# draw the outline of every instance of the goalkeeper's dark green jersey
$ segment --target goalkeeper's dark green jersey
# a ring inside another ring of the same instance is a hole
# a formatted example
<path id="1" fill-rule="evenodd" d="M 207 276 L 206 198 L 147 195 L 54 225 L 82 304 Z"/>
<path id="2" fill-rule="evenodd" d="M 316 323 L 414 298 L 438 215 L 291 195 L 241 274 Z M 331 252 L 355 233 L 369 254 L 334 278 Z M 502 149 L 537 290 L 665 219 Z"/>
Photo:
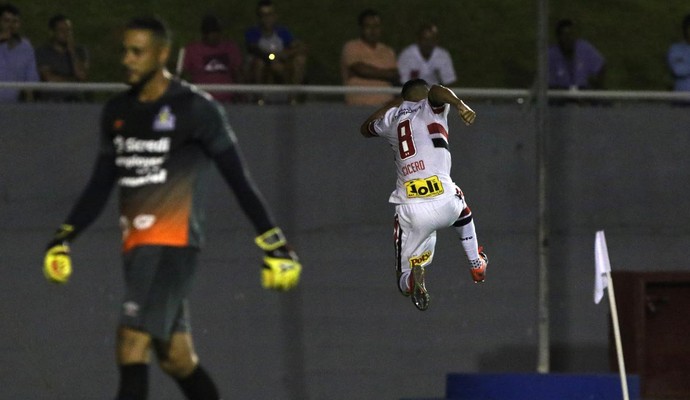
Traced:
<path id="1" fill-rule="evenodd" d="M 243 210 L 247 213 L 257 232 L 263 232 L 274 226 L 259 194 L 245 170 L 239 153 L 235 135 L 228 122 L 223 108 L 205 93 L 183 82 L 172 80 L 165 94 L 155 102 L 139 102 L 135 91 L 131 90 L 114 97 L 105 104 L 101 120 L 101 138 L 98 160 L 91 181 L 66 222 L 75 226 L 76 233 L 89 225 L 104 206 L 111 188 L 115 183 L 119 188 L 120 223 L 123 233 L 123 247 L 125 251 L 140 245 L 200 246 L 203 240 L 204 219 L 201 204 L 204 177 L 214 161 L 236 195 Z"/>

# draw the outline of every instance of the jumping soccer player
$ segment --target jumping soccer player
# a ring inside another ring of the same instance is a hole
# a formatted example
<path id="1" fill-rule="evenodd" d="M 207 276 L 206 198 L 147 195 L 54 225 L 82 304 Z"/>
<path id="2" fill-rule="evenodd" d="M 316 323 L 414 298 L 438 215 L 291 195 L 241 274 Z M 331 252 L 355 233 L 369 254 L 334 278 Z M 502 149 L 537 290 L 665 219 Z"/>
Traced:
<path id="1" fill-rule="evenodd" d="M 226 118 L 224 110 L 207 94 L 184 82 L 174 80 L 166 68 L 171 46 L 169 32 L 162 21 L 153 17 L 131 19 L 124 31 L 122 64 L 126 67 L 129 90 L 112 98 L 104 107 L 101 123 L 101 141 L 97 160 L 91 179 L 66 220 L 49 244 L 44 263 L 44 273 L 51 282 L 66 283 L 71 273 L 70 242 L 94 221 L 104 207 L 114 184 L 119 187 L 120 221 L 123 232 L 123 251 L 126 292 L 123 300 L 116 347 L 120 381 L 117 399 L 137 400 L 146 398 L 148 389 L 148 368 L 151 351 L 155 352 L 161 368 L 176 381 L 187 398 L 195 400 L 220 399 L 215 384 L 199 363 L 190 331 L 187 302 L 202 240 L 202 211 L 199 204 L 202 175 L 214 164 L 232 189 L 242 209 L 251 221 L 258 235 L 255 242 L 265 252 L 261 283 L 267 289 L 288 290 L 298 283 L 302 268 L 295 253 L 288 246 L 284 235 L 272 220 L 242 161 L 235 135 Z"/>
<path id="2" fill-rule="evenodd" d="M 388 200 L 395 205 L 394 235 L 396 256 L 397 286 L 403 295 L 410 296 L 416 307 L 422 311 L 428 308 L 430 299 L 425 284 L 425 269 L 433 260 L 437 230 L 453 225 L 458 234 L 470 264 L 470 272 L 475 283 L 484 282 L 488 258 L 479 247 L 471 212 L 465 201 L 463 194 L 450 177 L 451 155 L 448 149 L 448 124 L 447 117 L 451 106 L 456 109 L 464 122 L 469 125 L 474 122 L 476 114 L 448 88 L 437 84 L 429 88 L 427 82 L 421 79 L 414 79 L 405 83 L 402 89 L 402 99 L 396 99 L 376 111 L 361 125 L 360 132 L 364 137 L 384 137 L 394 151 L 397 176 L 396 188 Z"/>

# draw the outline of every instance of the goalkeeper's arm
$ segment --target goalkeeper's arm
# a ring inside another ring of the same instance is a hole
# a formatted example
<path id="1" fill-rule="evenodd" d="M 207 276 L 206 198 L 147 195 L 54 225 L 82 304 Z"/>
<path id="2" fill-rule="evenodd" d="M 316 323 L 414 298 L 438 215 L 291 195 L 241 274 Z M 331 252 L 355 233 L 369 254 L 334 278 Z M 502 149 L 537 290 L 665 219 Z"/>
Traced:
<path id="1" fill-rule="evenodd" d="M 117 172 L 112 155 L 100 155 L 97 161 L 90 180 L 65 222 L 59 227 L 47 245 L 43 268 L 44 274 L 48 280 L 59 283 L 67 283 L 72 271 L 69 245 L 81 231 L 90 225 L 102 211 L 106 204 L 116 178 Z"/>
<path id="2" fill-rule="evenodd" d="M 236 197 L 242 210 L 250 220 L 254 227 L 257 234 L 263 233 L 276 226 L 270 214 L 262 196 L 249 175 L 248 171 L 245 167 L 237 146 L 232 146 L 227 149 L 219 153 L 214 156 L 214 161 L 219 171 L 232 190 Z"/>
<path id="3" fill-rule="evenodd" d="M 290 247 L 281 230 L 275 224 L 260 193 L 254 184 L 246 169 L 236 146 L 232 146 L 214 157 L 214 161 L 222 175 L 233 191 L 242 209 L 251 221 L 258 235 L 254 241 L 265 253 L 262 271 L 262 286 L 267 289 L 282 290 L 288 290 L 297 285 L 301 271 L 301 265 L 296 254 Z"/>

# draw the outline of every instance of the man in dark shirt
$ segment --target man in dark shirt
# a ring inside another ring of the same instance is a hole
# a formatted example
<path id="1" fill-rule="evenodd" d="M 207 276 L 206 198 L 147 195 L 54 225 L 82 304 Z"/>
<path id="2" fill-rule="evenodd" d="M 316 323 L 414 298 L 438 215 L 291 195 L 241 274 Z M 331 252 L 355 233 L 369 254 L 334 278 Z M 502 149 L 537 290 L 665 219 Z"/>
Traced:
<path id="1" fill-rule="evenodd" d="M 202 211 L 199 204 L 201 176 L 213 163 L 219 169 L 257 232 L 256 243 L 265 252 L 261 283 L 268 289 L 287 290 L 298 284 L 301 267 L 296 255 L 288 246 L 285 237 L 273 221 L 239 156 L 237 140 L 221 106 L 206 93 L 173 78 L 165 66 L 170 54 L 169 32 L 161 20 L 151 17 L 131 20 L 124 30 L 123 60 L 131 90 L 113 97 L 104 107 L 101 123 L 101 142 L 94 172 L 87 186 L 66 220 L 49 244 L 44 264 L 44 273 L 49 280 L 65 284 L 71 272 L 68 243 L 93 222 L 105 205 L 112 187 L 119 186 L 120 222 L 123 232 L 124 271 L 126 286 L 117 338 L 117 359 L 120 370 L 119 400 L 145 399 L 148 388 L 148 365 L 151 351 L 155 351 L 161 368 L 175 380 L 188 399 L 219 399 L 219 394 L 211 378 L 200 365 L 193 346 L 186 300 L 195 270 L 198 251 L 202 242 Z"/>
<path id="2" fill-rule="evenodd" d="M 48 42 L 36 49 L 36 59 L 38 70 L 42 80 L 48 82 L 84 82 L 88 79 L 89 61 L 87 49 L 83 46 L 75 43 L 72 21 L 66 15 L 58 14 L 49 19 L 49 27 L 51 31 L 51 36 Z M 77 101 L 83 99 L 83 94 L 76 92 L 47 91 L 40 94 L 40 100 L 59 101 Z"/>

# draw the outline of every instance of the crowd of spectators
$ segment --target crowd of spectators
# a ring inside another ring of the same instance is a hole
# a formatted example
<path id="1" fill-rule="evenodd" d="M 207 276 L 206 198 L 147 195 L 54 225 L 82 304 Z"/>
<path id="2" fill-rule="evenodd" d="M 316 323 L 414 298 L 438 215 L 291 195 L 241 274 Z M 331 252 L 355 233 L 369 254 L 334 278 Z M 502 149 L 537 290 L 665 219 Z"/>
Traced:
<path id="1" fill-rule="evenodd" d="M 180 48 L 175 74 L 196 84 L 281 84 L 300 85 L 307 84 L 308 47 L 306 43 L 293 35 L 289 28 L 278 23 L 278 13 L 271 0 L 259 0 L 256 6 L 257 23 L 245 28 L 243 46 L 224 36 L 224 27 L 217 15 L 205 15 L 200 24 L 200 38 Z M 344 42 L 340 54 L 340 75 L 344 86 L 383 88 L 398 86 L 411 79 L 421 78 L 432 84 L 440 84 L 451 87 L 463 84 L 456 72 L 450 52 L 439 45 L 439 26 L 426 21 L 417 27 L 416 41 L 403 48 L 399 53 L 382 41 L 384 18 L 377 10 L 365 9 L 357 17 L 360 36 Z M 21 13 L 16 6 L 7 3 L 0 5 L 0 82 L 84 82 L 89 80 L 90 55 L 88 49 L 75 41 L 72 20 L 64 14 L 57 14 L 48 21 L 50 36 L 47 42 L 35 48 L 29 39 L 21 34 Z M 577 26 L 572 19 L 561 19 L 556 23 L 555 42 L 548 50 L 548 85 L 550 89 L 581 90 L 598 90 L 606 88 L 606 59 L 594 45 L 579 35 Z M 682 20 L 683 40 L 671 44 L 667 52 L 667 65 L 674 82 L 673 91 L 690 91 L 690 14 Z M 39 101 L 67 102 L 88 100 L 89 96 L 79 92 L 54 89 L 37 91 L 0 88 L 0 102 Z M 382 105 L 393 97 L 388 90 L 368 92 L 345 91 L 344 98 L 346 105 Z M 250 101 L 262 105 L 276 100 L 262 94 L 247 95 L 219 91 L 210 93 L 219 101 L 225 103 Z M 278 102 L 297 103 L 301 98 L 290 95 Z"/>

